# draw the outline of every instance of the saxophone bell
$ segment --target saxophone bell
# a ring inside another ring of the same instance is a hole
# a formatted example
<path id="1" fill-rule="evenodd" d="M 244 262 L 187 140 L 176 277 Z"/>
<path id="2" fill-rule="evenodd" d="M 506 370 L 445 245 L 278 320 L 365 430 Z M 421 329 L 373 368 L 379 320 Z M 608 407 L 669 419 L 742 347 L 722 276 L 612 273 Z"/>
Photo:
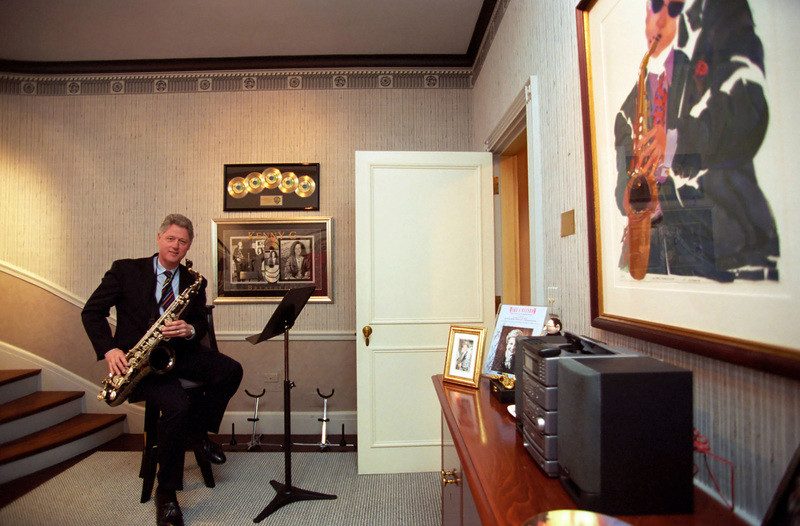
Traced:
<path id="1" fill-rule="evenodd" d="M 149 358 L 149 364 L 154 373 L 159 374 L 164 374 L 172 370 L 176 363 L 174 350 L 168 345 L 163 343 L 151 351 Z"/>

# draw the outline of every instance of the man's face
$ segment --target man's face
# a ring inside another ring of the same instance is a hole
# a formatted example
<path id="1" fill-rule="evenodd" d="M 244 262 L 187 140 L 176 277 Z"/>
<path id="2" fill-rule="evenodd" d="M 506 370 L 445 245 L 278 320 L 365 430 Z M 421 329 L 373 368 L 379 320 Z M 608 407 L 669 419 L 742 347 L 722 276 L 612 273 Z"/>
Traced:
<path id="1" fill-rule="evenodd" d="M 191 243 L 188 230 L 182 227 L 175 225 L 170 225 L 164 232 L 157 235 L 157 239 L 159 258 L 162 266 L 171 269 L 177 266 L 189 250 Z"/>
<path id="2" fill-rule="evenodd" d="M 673 42 L 677 32 L 677 19 L 679 12 L 674 18 L 670 14 L 670 9 L 675 13 L 678 7 L 683 7 L 684 0 L 646 0 L 646 36 L 648 47 L 652 44 L 655 39 L 659 37 L 659 41 L 652 55 L 657 56 Z M 653 11 L 654 7 L 660 9 L 656 12 Z M 670 4 L 675 4 L 671 9 Z"/>

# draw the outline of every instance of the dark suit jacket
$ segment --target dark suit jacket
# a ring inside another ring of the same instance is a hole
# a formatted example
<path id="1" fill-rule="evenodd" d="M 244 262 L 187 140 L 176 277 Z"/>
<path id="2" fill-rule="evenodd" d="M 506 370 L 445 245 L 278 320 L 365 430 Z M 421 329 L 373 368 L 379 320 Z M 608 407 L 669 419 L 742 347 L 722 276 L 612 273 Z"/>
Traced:
<path id="1" fill-rule="evenodd" d="M 83 324 L 99 360 L 103 359 L 106 352 L 114 348 L 119 348 L 126 352 L 136 344 L 159 317 L 158 308 L 155 298 L 156 278 L 153 265 L 154 256 L 144 258 L 116 260 L 106 273 L 98 287 L 87 301 L 82 313 Z M 188 305 L 181 318 L 194 327 L 196 334 L 191 340 L 175 339 L 169 343 L 177 348 L 197 346 L 208 331 L 205 309 L 206 298 L 205 282 L 196 295 Z M 195 281 L 184 265 L 180 265 L 180 292 Z M 114 335 L 107 319 L 111 306 L 116 307 L 117 325 Z"/>

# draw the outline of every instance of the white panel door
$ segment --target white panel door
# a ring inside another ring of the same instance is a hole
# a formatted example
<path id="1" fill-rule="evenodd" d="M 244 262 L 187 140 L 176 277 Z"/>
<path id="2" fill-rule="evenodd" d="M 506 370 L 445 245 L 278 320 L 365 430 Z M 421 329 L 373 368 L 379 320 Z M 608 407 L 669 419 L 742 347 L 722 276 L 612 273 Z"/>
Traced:
<path id="1" fill-rule="evenodd" d="M 358 460 L 359 473 L 438 471 L 440 460 L 440 410 L 430 377 L 443 371 L 450 324 L 484 325 L 491 332 L 494 321 L 494 261 L 491 153 L 465 152 L 356 152 L 356 277 Z M 362 332 L 364 326 L 372 329 L 368 346 Z"/>

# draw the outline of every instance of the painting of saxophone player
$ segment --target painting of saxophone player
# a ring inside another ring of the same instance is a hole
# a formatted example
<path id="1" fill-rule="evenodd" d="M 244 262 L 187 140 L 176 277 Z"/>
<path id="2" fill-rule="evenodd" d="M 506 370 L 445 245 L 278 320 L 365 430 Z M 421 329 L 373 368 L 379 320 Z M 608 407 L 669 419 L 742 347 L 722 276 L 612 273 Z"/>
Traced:
<path id="1" fill-rule="evenodd" d="M 642 64 L 639 78 L 614 119 L 617 182 L 615 192 L 617 209 L 628 218 L 619 265 L 638 280 L 650 274 L 701 277 L 724 283 L 736 280 L 778 281 L 779 236 L 771 207 L 757 180 L 753 159 L 762 145 L 770 120 L 765 92 L 764 52 L 746 0 L 644 0 L 644 33 L 649 50 Z"/>

